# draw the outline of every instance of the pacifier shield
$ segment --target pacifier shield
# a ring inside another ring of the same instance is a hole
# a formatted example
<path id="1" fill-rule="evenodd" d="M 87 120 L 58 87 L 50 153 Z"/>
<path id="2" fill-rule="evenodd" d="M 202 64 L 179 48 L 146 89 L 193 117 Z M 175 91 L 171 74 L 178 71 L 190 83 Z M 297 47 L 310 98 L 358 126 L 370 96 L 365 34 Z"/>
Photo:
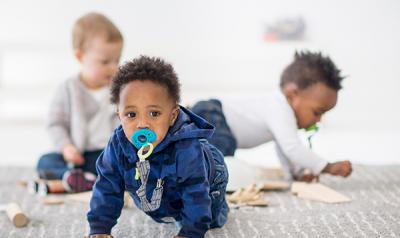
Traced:
<path id="1" fill-rule="evenodd" d="M 152 130 L 146 129 L 140 129 L 133 133 L 133 134 L 131 138 L 133 146 L 134 145 L 137 149 L 141 149 L 140 148 L 148 143 L 154 142 L 156 139 L 156 135 Z"/>

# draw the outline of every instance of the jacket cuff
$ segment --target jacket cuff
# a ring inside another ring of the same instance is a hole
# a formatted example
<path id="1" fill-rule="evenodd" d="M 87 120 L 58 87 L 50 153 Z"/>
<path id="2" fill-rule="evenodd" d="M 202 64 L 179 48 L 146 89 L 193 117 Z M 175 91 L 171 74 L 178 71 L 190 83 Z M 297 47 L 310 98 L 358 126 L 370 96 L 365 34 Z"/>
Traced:
<path id="1" fill-rule="evenodd" d="M 181 236 L 191 238 L 204 238 L 204 236 L 206 232 L 206 230 L 195 230 L 191 228 L 187 227 L 182 227 L 178 234 L 178 236 Z"/>
<path id="2" fill-rule="evenodd" d="M 102 234 L 111 234 L 111 231 L 112 227 L 113 226 L 102 223 L 98 223 L 100 224 L 90 224 L 90 230 L 89 235 Z"/>

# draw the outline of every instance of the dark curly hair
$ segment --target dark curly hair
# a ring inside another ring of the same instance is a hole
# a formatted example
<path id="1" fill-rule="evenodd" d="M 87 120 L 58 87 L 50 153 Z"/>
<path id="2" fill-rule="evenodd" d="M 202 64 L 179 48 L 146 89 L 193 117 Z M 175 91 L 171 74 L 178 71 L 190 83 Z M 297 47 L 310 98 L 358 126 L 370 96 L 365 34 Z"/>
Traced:
<path id="1" fill-rule="evenodd" d="M 286 67 L 281 76 L 280 85 L 282 89 L 287 83 L 295 83 L 301 91 L 302 90 L 308 88 L 310 86 L 319 82 L 323 83 L 330 88 L 337 91 L 342 88 L 341 81 L 345 78 L 340 75 L 340 71 L 335 65 L 329 57 L 323 56 L 320 52 L 316 53 L 313 53 L 309 51 L 302 52 L 296 52 L 294 56 L 294 61 Z"/>
<path id="2" fill-rule="evenodd" d="M 118 105 L 120 98 L 120 93 L 124 86 L 129 83 L 136 80 L 143 81 L 148 80 L 155 83 L 160 85 L 166 88 L 169 94 L 173 101 L 178 104 L 180 101 L 180 84 L 177 75 L 174 70 L 171 64 L 167 63 L 162 58 L 143 56 L 139 57 L 127 62 L 119 68 L 117 73 L 112 80 L 111 85 L 111 102 Z"/>

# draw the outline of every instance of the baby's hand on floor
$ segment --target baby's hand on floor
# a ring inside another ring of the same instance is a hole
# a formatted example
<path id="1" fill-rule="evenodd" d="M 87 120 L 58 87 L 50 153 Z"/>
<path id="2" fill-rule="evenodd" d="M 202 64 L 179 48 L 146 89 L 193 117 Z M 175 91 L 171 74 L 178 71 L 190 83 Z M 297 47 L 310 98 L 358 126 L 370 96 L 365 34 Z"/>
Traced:
<path id="1" fill-rule="evenodd" d="M 70 162 L 76 165 L 81 165 L 84 163 L 84 159 L 82 155 L 80 153 L 78 149 L 74 146 L 70 144 L 63 146 L 62 152 L 64 159 L 66 162 Z"/>
<path id="2" fill-rule="evenodd" d="M 324 168 L 323 172 L 329 173 L 329 174 L 341 176 L 346 177 L 350 175 L 352 171 L 352 165 L 350 161 L 346 160 L 347 161 L 341 161 L 333 163 L 328 163 L 328 165 Z"/>
<path id="3" fill-rule="evenodd" d="M 299 181 L 310 183 L 314 181 L 318 182 L 319 180 L 319 176 L 318 176 L 311 174 L 304 174 L 299 177 L 294 178 L 296 179 L 294 180 Z"/>

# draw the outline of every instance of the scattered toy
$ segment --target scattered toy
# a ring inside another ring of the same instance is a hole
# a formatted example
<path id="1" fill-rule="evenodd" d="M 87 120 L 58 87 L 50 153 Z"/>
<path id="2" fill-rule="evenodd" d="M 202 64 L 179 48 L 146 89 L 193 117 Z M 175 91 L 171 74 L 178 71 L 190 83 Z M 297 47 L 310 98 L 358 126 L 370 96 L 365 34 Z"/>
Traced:
<path id="1" fill-rule="evenodd" d="M 269 202 L 265 199 L 262 196 L 261 187 L 259 187 L 255 184 L 253 184 L 245 188 L 241 188 L 236 191 L 232 194 L 227 197 L 228 202 L 238 205 L 260 206 L 268 206 Z"/>
<path id="2" fill-rule="evenodd" d="M 17 203 L 11 202 L 13 203 L 11 203 L 0 205 L 0 211 L 5 211 L 8 217 L 14 226 L 19 227 L 23 227 L 27 225 L 28 221 L 28 220 L 27 216 L 23 213 L 21 209 Z"/>
<path id="3" fill-rule="evenodd" d="M 70 200 L 75 201 L 81 202 L 89 204 L 92 196 L 92 191 L 86 191 L 88 192 L 84 192 L 67 195 L 66 198 Z M 129 194 L 126 191 L 124 194 L 124 207 L 130 207 L 131 202 Z"/>
<path id="4" fill-rule="evenodd" d="M 263 191 L 269 191 L 282 190 L 286 190 L 290 189 L 290 183 L 283 181 L 271 181 L 267 182 L 263 183 L 261 189 Z"/>
<path id="5" fill-rule="evenodd" d="M 42 199 L 42 203 L 46 205 L 60 205 L 64 203 L 64 200 L 60 198 L 51 196 L 47 196 L 43 198 Z"/>
<path id="6" fill-rule="evenodd" d="M 320 183 L 293 182 L 291 188 L 291 192 L 301 198 L 313 200 L 322 202 L 331 203 L 337 203 L 350 202 L 351 200 L 350 198 L 324 185 Z"/>

